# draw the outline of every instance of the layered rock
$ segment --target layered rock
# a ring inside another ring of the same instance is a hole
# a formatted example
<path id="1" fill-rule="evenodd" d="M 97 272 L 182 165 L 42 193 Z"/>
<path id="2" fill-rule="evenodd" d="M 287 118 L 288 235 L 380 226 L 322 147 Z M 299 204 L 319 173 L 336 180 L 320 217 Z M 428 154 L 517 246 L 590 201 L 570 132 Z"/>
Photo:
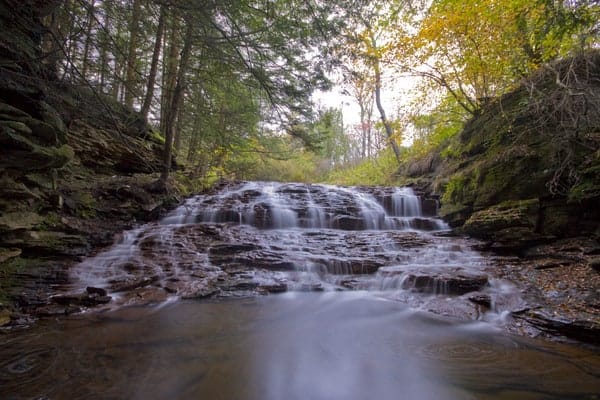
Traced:
<path id="1" fill-rule="evenodd" d="M 0 303 L 35 303 L 36 291 L 47 294 L 51 292 L 50 285 L 60 286 L 62 279 L 51 283 L 50 274 L 42 273 L 39 278 L 22 271 L 52 271 L 57 258 L 67 264 L 99 244 L 112 243 L 114 234 L 140 220 L 156 218 L 167 202 L 173 203 L 174 198 L 149 192 L 146 187 L 156 179 L 155 172 L 160 169 L 162 145 L 140 116 L 109 98 L 86 87 L 75 87 L 58 81 L 55 71 L 41 62 L 42 18 L 50 13 L 60 2 L 1 0 L 0 5 L 0 85 L 0 272 L 3 277 L 0 287 Z"/>

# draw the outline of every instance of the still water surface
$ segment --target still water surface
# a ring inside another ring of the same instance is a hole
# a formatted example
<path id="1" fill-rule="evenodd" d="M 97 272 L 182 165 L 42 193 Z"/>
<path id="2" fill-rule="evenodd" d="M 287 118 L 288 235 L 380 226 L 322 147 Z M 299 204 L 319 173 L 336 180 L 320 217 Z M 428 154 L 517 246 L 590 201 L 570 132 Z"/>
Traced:
<path id="1" fill-rule="evenodd" d="M 295 293 L 239 300 L 175 302 L 158 307 L 136 307 L 42 322 L 30 330 L 0 334 L 0 399 L 213 399 L 267 400 L 458 399 L 598 399 L 600 391 L 600 354 L 597 350 L 509 336 L 490 324 L 479 322 L 456 322 L 412 309 L 403 304 L 385 299 L 372 292 L 348 292 Z"/>

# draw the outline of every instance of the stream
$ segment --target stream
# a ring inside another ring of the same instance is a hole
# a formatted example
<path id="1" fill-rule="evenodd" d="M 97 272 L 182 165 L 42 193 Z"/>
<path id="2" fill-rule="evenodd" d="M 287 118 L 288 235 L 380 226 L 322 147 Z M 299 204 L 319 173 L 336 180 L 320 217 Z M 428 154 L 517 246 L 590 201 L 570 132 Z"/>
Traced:
<path id="1" fill-rule="evenodd" d="M 514 336 L 506 332 L 513 313 L 526 307 L 518 284 L 494 276 L 494 257 L 477 252 L 469 239 L 452 236 L 447 226 L 436 217 L 436 201 L 421 198 L 409 188 L 351 188 L 317 185 L 248 182 L 225 187 L 213 193 L 193 197 L 161 220 L 123 233 L 113 246 L 87 258 L 71 269 L 70 294 L 55 299 L 60 302 L 75 298 L 96 308 L 69 317 L 42 320 L 31 328 L 0 332 L 0 399 L 305 399 L 600 399 L 600 355 L 597 348 Z"/>

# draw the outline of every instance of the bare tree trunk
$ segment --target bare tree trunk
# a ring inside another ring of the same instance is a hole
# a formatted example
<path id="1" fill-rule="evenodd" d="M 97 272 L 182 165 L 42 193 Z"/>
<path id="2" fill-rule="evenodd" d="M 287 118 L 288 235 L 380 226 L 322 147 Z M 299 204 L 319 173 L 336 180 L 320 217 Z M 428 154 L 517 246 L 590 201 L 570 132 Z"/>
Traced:
<path id="1" fill-rule="evenodd" d="M 165 145 L 163 161 L 163 170 L 159 181 L 162 187 L 166 188 L 171 166 L 172 156 L 172 149 L 174 138 L 176 118 L 179 112 L 183 99 L 183 95 L 185 88 L 185 76 L 187 72 L 192 46 L 192 41 L 193 25 L 191 21 L 186 20 L 186 30 L 182 52 L 176 79 L 176 83 L 169 109 L 167 111 L 167 117 L 165 123 Z"/>
<path id="2" fill-rule="evenodd" d="M 64 20 L 61 26 L 64 26 L 63 36 L 61 39 L 68 41 L 68 46 L 66 52 L 66 60 L 63 73 L 63 80 L 67 75 L 71 81 L 75 75 L 75 70 L 76 66 L 78 41 L 75 37 L 76 19 L 74 8 L 70 1 L 66 1 L 63 7 L 64 11 Z"/>
<path id="3" fill-rule="evenodd" d="M 109 73 L 108 68 L 109 70 L 109 56 L 108 58 L 110 39 L 109 40 L 110 21 L 109 16 L 110 6 L 110 2 L 106 1 L 103 3 L 104 7 L 104 17 L 100 34 L 98 35 L 99 39 L 100 65 L 100 75 L 99 90 L 104 93 L 107 76 Z"/>
<path id="4" fill-rule="evenodd" d="M 52 73 L 56 74 L 58 65 L 60 50 L 60 46 L 58 41 L 60 37 L 59 30 L 59 14 L 64 11 L 57 8 L 55 8 L 50 15 L 46 17 L 45 25 L 46 25 L 48 33 L 43 36 L 42 49 L 45 57 L 44 62 Z"/>
<path id="5" fill-rule="evenodd" d="M 125 105 L 130 108 L 133 108 L 133 102 L 136 88 L 136 84 L 138 80 L 136 76 L 136 65 L 137 59 L 136 54 L 139 31 L 139 21 L 141 4 L 141 0 L 133 0 L 132 13 L 129 30 L 129 39 L 128 52 L 126 64 L 126 75 L 124 83 L 124 88 L 125 92 L 124 99 Z"/>
<path id="6" fill-rule="evenodd" d="M 375 95 L 376 105 L 380 115 L 380 118 L 384 126 L 386 135 L 389 143 L 392 149 L 399 164 L 401 163 L 400 151 L 395 139 L 393 129 L 389 121 L 386 116 L 385 111 L 382 105 L 381 96 L 381 75 L 379 59 L 375 59 L 373 65 L 375 72 Z"/>
<path id="7" fill-rule="evenodd" d="M 196 153 L 199 141 L 199 134 L 201 126 L 201 120 L 200 113 L 197 113 L 194 119 L 193 126 L 188 143 L 188 147 L 187 160 L 189 164 L 193 164 L 196 159 Z"/>
<path id="8" fill-rule="evenodd" d="M 119 51 L 114 51 L 114 72 L 112 89 L 111 93 L 114 99 L 118 101 L 123 81 L 122 76 L 124 62 L 123 57 Z M 116 33 L 116 37 L 119 37 L 122 33 L 122 25 L 117 18 L 115 25 Z"/>
<path id="9" fill-rule="evenodd" d="M 89 66 L 89 56 L 92 39 L 92 30 L 94 19 L 94 2 L 91 2 L 88 7 L 89 7 L 87 14 L 87 23 L 86 27 L 84 48 L 83 57 L 82 63 L 81 74 L 84 79 L 87 79 L 88 72 Z"/>
<path id="10" fill-rule="evenodd" d="M 366 154 L 367 146 L 366 148 L 367 136 L 366 131 L 365 110 L 364 105 L 363 103 L 359 101 L 360 113 L 360 118 L 361 140 L 361 158 L 366 158 Z"/>
<path id="11" fill-rule="evenodd" d="M 145 96 L 143 104 L 140 111 L 144 119 L 148 119 L 147 118 L 154 95 L 154 89 L 156 78 L 163 35 L 165 22 L 165 13 L 164 6 L 160 6 L 160 11 L 155 42 L 153 52 Z"/>
<path id="12" fill-rule="evenodd" d="M 180 110 L 177 114 L 176 119 L 176 128 L 174 132 L 174 144 L 175 154 L 179 154 L 181 147 L 181 138 L 182 128 L 183 122 L 182 113 Z"/>
<path id="13" fill-rule="evenodd" d="M 169 41 L 169 49 L 168 54 L 164 63 L 163 86 L 161 104 L 161 110 L 160 127 L 161 131 L 166 132 L 166 127 L 167 113 L 171 104 L 176 82 L 177 72 L 177 58 L 179 50 L 179 40 L 178 17 L 174 12 L 171 19 L 171 31 Z"/>

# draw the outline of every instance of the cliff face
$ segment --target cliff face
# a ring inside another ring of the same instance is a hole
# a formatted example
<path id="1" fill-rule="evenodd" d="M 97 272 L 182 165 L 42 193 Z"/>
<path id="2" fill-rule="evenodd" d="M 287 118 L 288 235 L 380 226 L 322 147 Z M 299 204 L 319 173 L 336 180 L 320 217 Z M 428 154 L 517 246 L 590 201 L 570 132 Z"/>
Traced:
<path id="1" fill-rule="evenodd" d="M 16 301 L 23 310 L 44 306 L 51 286 L 64 283 L 69 263 L 99 245 L 112 243 L 114 233 L 132 225 L 137 220 L 155 218 L 166 203 L 176 200 L 171 196 L 158 195 L 146 189 L 156 177 L 155 172 L 160 169 L 162 145 L 153 135 L 146 123 L 135 113 L 83 83 L 77 86 L 61 82 L 56 73 L 41 62 L 42 17 L 51 11 L 57 2 L 1 0 L 0 6 L 0 104 L 0 306 Z"/>
<path id="2" fill-rule="evenodd" d="M 404 174 L 414 177 L 428 177 L 429 190 L 441 196 L 441 214 L 455 227 L 460 227 L 465 233 L 485 240 L 493 247 L 500 249 L 517 250 L 558 239 L 579 236 L 598 237 L 600 233 L 600 210 L 598 206 L 600 198 L 600 51 L 563 61 L 544 69 L 522 83 L 518 89 L 492 103 L 477 117 L 469 121 L 462 132 L 435 152 L 447 154 L 445 158 L 431 156 L 424 160 L 416 160 L 411 169 L 407 167 Z"/>

